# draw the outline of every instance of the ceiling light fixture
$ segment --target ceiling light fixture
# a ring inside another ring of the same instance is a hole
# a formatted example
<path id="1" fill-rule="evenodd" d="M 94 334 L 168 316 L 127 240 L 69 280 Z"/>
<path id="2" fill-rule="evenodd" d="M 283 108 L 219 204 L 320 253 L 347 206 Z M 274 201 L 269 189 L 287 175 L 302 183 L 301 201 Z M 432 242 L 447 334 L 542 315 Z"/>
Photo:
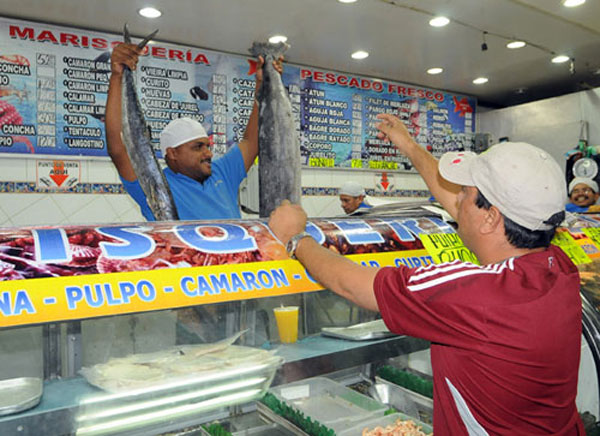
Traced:
<path id="1" fill-rule="evenodd" d="M 525 47 L 527 45 L 524 41 L 514 40 L 507 43 L 506 47 L 510 49 L 516 49 Z"/>
<path id="2" fill-rule="evenodd" d="M 488 46 L 486 42 L 486 34 L 488 33 L 487 31 L 483 31 L 483 41 L 481 45 L 481 51 L 486 51 L 488 50 Z"/>
<path id="3" fill-rule="evenodd" d="M 474 78 L 473 83 L 478 85 L 487 83 L 488 82 L 488 78 L 484 77 L 479 77 L 475 79 Z"/>
<path id="4" fill-rule="evenodd" d="M 143 8 L 138 11 L 139 15 L 140 15 L 146 18 L 157 18 L 161 16 L 162 14 L 163 13 L 159 10 L 153 7 L 146 7 L 144 8 Z"/>
<path id="5" fill-rule="evenodd" d="M 586 0 L 563 0 L 563 5 L 566 7 L 576 7 L 581 5 L 585 3 Z"/>
<path id="6" fill-rule="evenodd" d="M 439 74 L 443 72 L 443 68 L 438 67 L 434 67 L 427 70 L 427 73 L 431 75 L 435 75 Z"/>
<path id="7" fill-rule="evenodd" d="M 286 42 L 288 38 L 286 36 L 282 35 L 274 35 L 270 37 L 268 41 L 273 44 L 276 44 L 281 42 L 285 43 Z"/>
<path id="8" fill-rule="evenodd" d="M 552 63 L 562 63 L 566 62 L 570 59 L 568 56 L 564 55 L 558 55 L 551 59 Z"/>
<path id="9" fill-rule="evenodd" d="M 369 53 L 365 51 L 360 50 L 353 53 L 352 53 L 351 57 L 358 60 L 367 58 L 369 55 Z"/>
<path id="10" fill-rule="evenodd" d="M 337 1 L 341 3 L 345 3 L 347 4 L 356 2 L 358 0 L 339 0 Z"/>
<path id="11" fill-rule="evenodd" d="M 429 21 L 429 24 L 434 27 L 442 27 L 447 25 L 450 21 L 447 17 L 441 16 L 437 16 L 435 17 Z"/>

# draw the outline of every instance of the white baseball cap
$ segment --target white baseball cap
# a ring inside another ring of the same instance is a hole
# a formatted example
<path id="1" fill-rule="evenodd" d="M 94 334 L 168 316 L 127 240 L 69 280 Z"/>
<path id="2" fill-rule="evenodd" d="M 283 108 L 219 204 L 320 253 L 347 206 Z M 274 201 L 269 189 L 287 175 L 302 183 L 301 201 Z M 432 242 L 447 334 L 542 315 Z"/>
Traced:
<path id="1" fill-rule="evenodd" d="M 347 181 L 339 188 L 339 195 L 348 195 L 354 197 L 358 197 L 366 194 L 364 189 L 359 183 L 352 181 Z"/>
<path id="2" fill-rule="evenodd" d="M 196 139 L 208 137 L 207 133 L 202 124 L 195 120 L 187 117 L 183 117 L 171 121 L 163 130 L 160 135 L 160 147 L 163 158 L 165 157 L 167 148 L 174 147 Z"/>
<path id="3" fill-rule="evenodd" d="M 462 185 L 477 187 L 490 203 L 498 208 L 503 215 L 518 224 L 530 230 L 550 230 L 553 226 L 544 222 L 557 213 L 565 210 L 566 190 L 564 174 L 555 160 L 546 152 L 528 143 L 512 142 L 505 142 L 493 146 L 485 152 L 479 155 L 472 152 L 450 152 L 443 155 L 438 163 L 441 176 L 451 182 Z"/>
<path id="4" fill-rule="evenodd" d="M 579 184 L 584 184 L 591 188 L 595 193 L 599 193 L 599 189 L 598 185 L 593 179 L 580 177 L 576 177 L 570 181 L 568 188 L 568 192 L 570 196 L 575 186 Z"/>

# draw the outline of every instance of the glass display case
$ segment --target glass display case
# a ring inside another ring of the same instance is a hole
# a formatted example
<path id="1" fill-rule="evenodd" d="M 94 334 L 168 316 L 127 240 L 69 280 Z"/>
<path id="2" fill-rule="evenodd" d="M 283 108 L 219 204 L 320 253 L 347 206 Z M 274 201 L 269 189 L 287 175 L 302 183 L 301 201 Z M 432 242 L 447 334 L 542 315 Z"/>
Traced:
<path id="1" fill-rule="evenodd" d="M 288 434 L 297 430 L 240 418 L 258 409 L 257 402 L 270 389 L 279 393 L 282 386 L 314 377 L 327 376 L 389 405 L 375 388 L 378 369 L 385 365 L 407 366 L 414 353 L 429 349 L 428 341 L 389 334 L 375 313 L 366 311 L 321 288 L 297 261 L 291 260 L 263 221 L 149 223 L 115 226 L 0 229 L 0 435 L 207 434 L 201 425 L 236 418 L 234 434 Z M 321 244 L 357 262 L 373 266 L 402 265 L 417 266 L 455 259 L 471 260 L 472 254 L 461 244 L 452 226 L 430 211 L 416 206 L 360 218 L 310 219 L 306 230 Z M 599 396 L 600 319 L 598 315 L 600 271 L 596 272 L 595 229 L 600 223 L 595 217 L 572 217 L 567 232 L 591 262 L 581 264 L 584 315 L 579 409 L 597 420 Z M 273 309 L 298 306 L 298 341 L 282 343 Z M 242 433 L 238 426 L 255 426 L 257 433 Z"/>

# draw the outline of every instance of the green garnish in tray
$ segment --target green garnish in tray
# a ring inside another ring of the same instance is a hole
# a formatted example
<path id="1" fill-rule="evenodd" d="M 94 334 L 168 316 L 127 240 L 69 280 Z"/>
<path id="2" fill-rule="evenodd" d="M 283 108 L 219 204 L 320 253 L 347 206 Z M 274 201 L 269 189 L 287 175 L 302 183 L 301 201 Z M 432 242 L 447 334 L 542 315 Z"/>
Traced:
<path id="1" fill-rule="evenodd" d="M 279 416 L 281 416 L 292 423 L 311 436 L 335 436 L 335 432 L 331 429 L 307 417 L 301 412 L 286 404 L 278 399 L 271 393 L 267 393 L 260 401 Z"/>
<path id="2" fill-rule="evenodd" d="M 232 436 L 232 433 L 226 430 L 225 429 L 224 427 L 217 423 L 212 423 L 214 424 L 206 425 L 202 425 L 203 429 L 207 431 L 211 436 Z"/>
<path id="3" fill-rule="evenodd" d="M 377 373 L 377 375 L 390 382 L 430 398 L 433 398 L 433 382 L 422 378 L 409 372 L 387 365 L 380 367 Z"/>

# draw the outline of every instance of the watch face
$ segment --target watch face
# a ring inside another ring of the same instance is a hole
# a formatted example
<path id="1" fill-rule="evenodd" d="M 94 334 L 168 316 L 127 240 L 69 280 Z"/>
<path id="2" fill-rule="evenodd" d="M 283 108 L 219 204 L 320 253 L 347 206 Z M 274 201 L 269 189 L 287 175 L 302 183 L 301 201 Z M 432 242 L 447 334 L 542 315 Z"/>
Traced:
<path id="1" fill-rule="evenodd" d="M 591 178 L 591 179 L 595 178 L 598 173 L 598 165 L 594 159 L 588 158 L 581 158 L 574 163 L 573 168 L 573 173 L 576 177 Z"/>

